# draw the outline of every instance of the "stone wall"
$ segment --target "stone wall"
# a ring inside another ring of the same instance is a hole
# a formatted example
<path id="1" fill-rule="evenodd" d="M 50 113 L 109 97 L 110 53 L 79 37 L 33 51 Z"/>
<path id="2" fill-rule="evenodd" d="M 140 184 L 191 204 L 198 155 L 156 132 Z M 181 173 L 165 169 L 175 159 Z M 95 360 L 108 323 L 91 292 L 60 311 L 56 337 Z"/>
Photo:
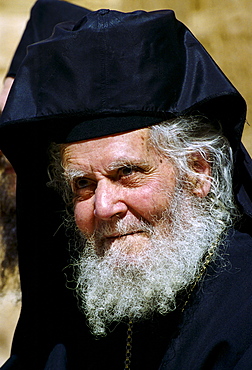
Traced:
<path id="1" fill-rule="evenodd" d="M 187 1 L 175 0 L 76 0 L 71 2 L 84 6 L 92 10 L 103 8 L 109 8 L 124 11 L 132 11 L 138 9 L 151 10 L 169 8 L 175 10 L 178 19 L 187 25 L 210 53 L 234 85 L 235 85 L 245 98 L 248 104 L 248 122 L 252 121 L 252 90 L 251 86 L 252 76 L 252 68 L 249 63 L 252 59 L 252 29 L 251 25 L 252 15 L 252 0 L 230 0 L 226 1 L 214 0 L 193 0 Z M 2 80 L 6 71 L 7 67 L 29 16 L 29 11 L 35 0 L 0 0 L 0 79 Z M 252 129 L 247 125 L 245 129 L 243 140 L 248 150 L 252 155 Z"/>

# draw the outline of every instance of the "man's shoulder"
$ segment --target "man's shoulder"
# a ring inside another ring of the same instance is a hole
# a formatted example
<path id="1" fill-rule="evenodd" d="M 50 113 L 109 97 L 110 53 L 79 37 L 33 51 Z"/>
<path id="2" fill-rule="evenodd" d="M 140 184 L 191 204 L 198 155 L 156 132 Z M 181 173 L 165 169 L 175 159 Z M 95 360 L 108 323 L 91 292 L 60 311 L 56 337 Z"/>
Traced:
<path id="1" fill-rule="evenodd" d="M 252 237 L 248 233 L 244 233 L 234 229 L 228 231 L 228 233 L 224 241 L 220 247 L 219 253 L 215 261 L 212 262 L 208 268 L 208 271 L 205 277 L 204 285 L 208 292 L 213 291 L 216 297 L 219 293 L 222 299 L 224 295 L 229 296 L 229 298 L 243 295 L 244 299 L 252 296 L 252 286 L 249 285 L 252 280 L 252 270 L 251 266 L 252 262 Z M 246 292 L 246 286 L 250 287 Z"/>
<path id="2" fill-rule="evenodd" d="M 252 318 L 251 314 L 252 308 L 252 236 L 232 229 L 228 234 L 217 259 L 209 265 L 204 279 L 193 296 L 185 311 L 179 334 L 165 355 L 161 369 L 172 369 L 185 368 L 185 363 L 187 369 L 234 369 L 238 363 L 237 369 L 251 369 L 252 351 L 248 350 L 252 345 Z"/>
<path id="3" fill-rule="evenodd" d="M 252 274 L 251 264 L 252 260 L 252 237 L 250 234 L 238 231 L 238 230 L 233 229 L 229 231 L 224 244 L 225 255 L 230 262 L 234 268 L 239 268 L 244 270 L 247 266 L 249 269 L 248 273 Z"/>

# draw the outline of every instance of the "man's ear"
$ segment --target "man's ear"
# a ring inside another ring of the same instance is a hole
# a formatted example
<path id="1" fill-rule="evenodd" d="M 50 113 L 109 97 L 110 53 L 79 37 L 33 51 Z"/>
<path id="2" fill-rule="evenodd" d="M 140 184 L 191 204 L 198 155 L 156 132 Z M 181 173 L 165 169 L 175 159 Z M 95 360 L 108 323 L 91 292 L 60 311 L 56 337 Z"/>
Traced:
<path id="1" fill-rule="evenodd" d="M 195 172 L 195 176 L 193 180 L 192 181 L 192 193 L 201 198 L 207 196 L 210 190 L 211 184 L 210 178 L 211 172 L 211 167 L 209 161 L 205 158 L 203 157 L 201 153 L 193 153 L 190 157 L 189 161 L 191 170 Z"/>

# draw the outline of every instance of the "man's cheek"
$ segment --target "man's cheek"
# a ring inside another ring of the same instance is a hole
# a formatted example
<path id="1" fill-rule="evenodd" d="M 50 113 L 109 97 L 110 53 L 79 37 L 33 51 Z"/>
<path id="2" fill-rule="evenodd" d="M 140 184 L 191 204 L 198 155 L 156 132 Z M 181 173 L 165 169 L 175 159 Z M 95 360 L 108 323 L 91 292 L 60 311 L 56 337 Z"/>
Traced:
<path id="1" fill-rule="evenodd" d="M 170 201 L 170 197 L 167 196 L 167 191 L 163 190 L 163 187 L 160 186 L 160 184 L 152 184 L 149 186 L 141 189 L 141 193 L 137 196 L 131 198 L 131 202 L 132 206 L 142 217 L 148 221 L 152 221 L 153 217 L 157 216 L 163 212 L 169 205 Z"/>
<path id="2" fill-rule="evenodd" d="M 84 233 L 85 235 L 89 235 L 93 233 L 94 229 L 94 218 L 93 211 L 88 206 L 83 204 L 83 202 L 77 202 L 75 206 L 74 212 L 75 222 L 80 231 Z"/>

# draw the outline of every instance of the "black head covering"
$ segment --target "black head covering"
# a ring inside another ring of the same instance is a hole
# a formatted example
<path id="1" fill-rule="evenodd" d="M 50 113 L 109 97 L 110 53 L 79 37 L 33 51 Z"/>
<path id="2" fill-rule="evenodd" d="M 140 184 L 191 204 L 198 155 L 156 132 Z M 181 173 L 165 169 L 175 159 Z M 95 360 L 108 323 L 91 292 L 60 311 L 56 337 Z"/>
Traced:
<path id="1" fill-rule="evenodd" d="M 29 46 L 27 55 L 18 72 L 1 119 L 0 134 L 0 146 L 15 167 L 18 177 L 18 233 L 20 248 L 20 269 L 23 294 L 23 309 L 15 339 L 13 351 L 21 358 L 32 358 L 38 370 L 55 343 L 63 343 L 71 349 L 73 356 L 82 351 L 81 342 L 93 343 L 85 327 L 85 320 L 78 312 L 72 294 L 66 289 L 62 270 L 67 263 L 65 232 L 57 231 L 61 222 L 62 201 L 46 186 L 48 161 L 46 151 L 50 141 L 70 142 L 123 132 L 149 126 L 179 115 L 200 113 L 215 121 L 220 121 L 234 151 L 236 172 L 235 192 L 240 205 L 248 216 L 252 217 L 251 196 L 251 160 L 240 143 L 246 112 L 246 105 L 242 97 L 220 70 L 202 46 L 185 26 L 177 20 L 171 10 L 149 12 L 139 11 L 128 13 L 106 10 L 87 13 L 78 23 L 65 23 L 57 26 L 52 36 L 45 40 Z"/>
<path id="2" fill-rule="evenodd" d="M 235 148 L 240 141 L 246 110 L 244 100 L 219 69 L 201 45 L 184 25 L 178 21 L 171 10 L 150 12 L 138 11 L 131 13 L 121 13 L 116 11 L 101 10 L 94 12 L 90 12 L 76 24 L 70 23 L 57 26 L 52 37 L 29 47 L 28 55 L 19 72 L 18 78 L 13 88 L 3 119 L 4 125 L 29 122 L 38 127 L 38 122 L 51 120 L 57 128 L 57 139 L 59 134 L 59 128 L 65 132 L 63 121 L 68 120 L 74 125 L 78 122 L 86 121 L 81 134 L 75 130 L 68 136 L 61 135 L 60 140 L 71 141 L 96 137 L 139 128 L 172 116 L 176 116 L 197 110 L 222 121 L 225 133 Z M 119 123 L 118 119 L 122 114 L 124 118 Z M 104 116 L 111 119 L 103 121 Z M 110 117 L 116 117 L 115 121 Z"/>

